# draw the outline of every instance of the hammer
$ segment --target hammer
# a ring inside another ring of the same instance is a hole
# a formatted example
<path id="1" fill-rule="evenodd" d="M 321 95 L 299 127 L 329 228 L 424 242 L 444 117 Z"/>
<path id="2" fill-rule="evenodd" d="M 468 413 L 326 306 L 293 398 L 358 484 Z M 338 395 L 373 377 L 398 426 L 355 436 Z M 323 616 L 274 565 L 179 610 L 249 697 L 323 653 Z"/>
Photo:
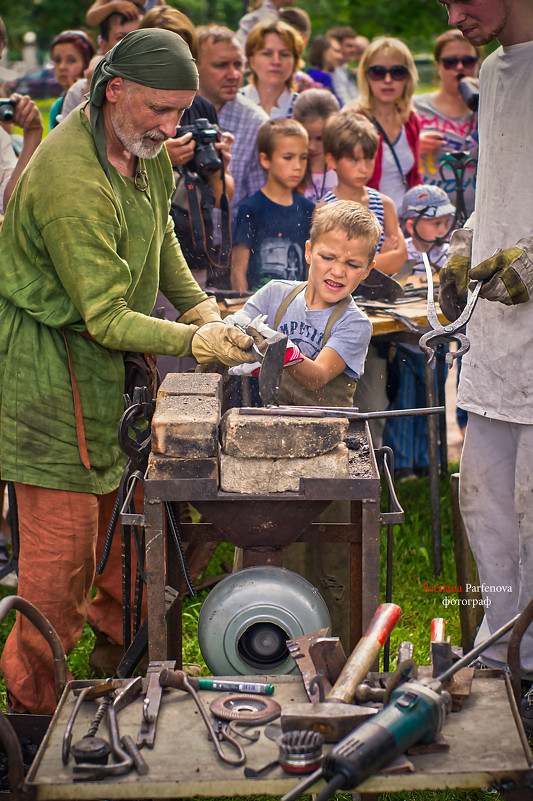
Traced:
<path id="1" fill-rule="evenodd" d="M 323 734 L 326 742 L 338 742 L 358 725 L 379 711 L 373 707 L 361 706 L 352 704 L 356 689 L 366 676 L 378 656 L 382 646 L 401 616 L 401 608 L 395 604 L 387 603 L 379 606 L 368 628 L 349 657 L 338 678 L 325 700 L 315 704 L 289 704 L 283 708 L 281 718 L 282 732 L 300 729 L 317 731 Z"/>

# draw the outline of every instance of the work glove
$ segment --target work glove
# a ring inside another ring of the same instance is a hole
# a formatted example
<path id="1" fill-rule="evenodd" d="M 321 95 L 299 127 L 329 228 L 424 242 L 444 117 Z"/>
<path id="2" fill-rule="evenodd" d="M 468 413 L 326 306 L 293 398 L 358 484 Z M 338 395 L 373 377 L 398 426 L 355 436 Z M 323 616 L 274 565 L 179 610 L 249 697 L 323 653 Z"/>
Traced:
<path id="1" fill-rule="evenodd" d="M 228 366 L 254 362 L 255 358 L 251 351 L 253 343 L 253 338 L 235 326 L 227 325 L 219 319 L 200 326 L 195 332 L 191 340 L 191 351 L 194 358 L 201 364 L 217 361 Z"/>
<path id="2" fill-rule="evenodd" d="M 480 297 L 493 301 L 497 301 L 509 306 L 527 302 L 533 291 L 533 239 L 521 239 L 516 246 L 500 251 L 471 269 L 468 277 L 473 280 L 481 280 L 485 281 L 480 291 Z"/>
<path id="3" fill-rule="evenodd" d="M 472 229 L 462 228 L 454 231 L 452 235 L 447 253 L 445 266 L 439 272 L 440 287 L 439 298 L 439 304 L 442 311 L 449 321 L 455 321 L 463 310 L 466 304 L 470 277 L 469 273 L 471 264 L 471 250 L 473 233 Z"/>
<path id="4" fill-rule="evenodd" d="M 191 308 L 180 315 L 178 322 L 182 324 L 200 326 L 206 323 L 216 321 L 220 321 L 221 317 L 217 302 L 215 297 L 211 296 L 205 298 Z"/>
<path id="5" fill-rule="evenodd" d="M 277 332 L 270 328 L 266 323 L 267 315 L 259 315 L 246 325 L 245 329 L 247 334 L 251 336 L 254 342 L 263 354 L 266 349 L 265 340 L 270 337 L 274 336 Z M 284 368 L 301 362 L 304 358 L 299 348 L 290 340 L 288 340 L 285 355 L 284 364 Z M 258 376 L 260 371 L 260 363 L 256 361 L 254 364 L 243 364 L 230 368 L 229 375 L 247 375 Z"/>

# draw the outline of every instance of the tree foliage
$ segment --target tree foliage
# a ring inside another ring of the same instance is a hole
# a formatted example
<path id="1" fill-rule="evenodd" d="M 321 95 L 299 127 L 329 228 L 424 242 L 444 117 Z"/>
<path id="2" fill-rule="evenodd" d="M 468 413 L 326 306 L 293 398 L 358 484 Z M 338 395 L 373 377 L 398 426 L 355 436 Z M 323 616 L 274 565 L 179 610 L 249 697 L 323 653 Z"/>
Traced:
<path id="1" fill-rule="evenodd" d="M 446 11 L 434 0 L 334 0 L 297 0 L 297 4 L 309 12 L 313 28 L 313 36 L 325 33 L 329 28 L 342 24 L 353 26 L 356 31 L 370 38 L 382 34 L 397 36 L 407 41 L 415 51 L 428 48 L 433 37 L 447 28 Z M 45 52 L 52 37 L 62 30 L 84 26 L 86 9 L 92 4 L 90 0 L 0 0 L 0 13 L 7 27 L 11 53 L 21 50 L 24 33 L 31 30 L 36 33 L 41 51 Z M 195 24 L 204 24 L 215 21 L 235 29 L 239 19 L 246 10 L 246 0 L 166 0 L 172 5 L 187 13 Z"/>

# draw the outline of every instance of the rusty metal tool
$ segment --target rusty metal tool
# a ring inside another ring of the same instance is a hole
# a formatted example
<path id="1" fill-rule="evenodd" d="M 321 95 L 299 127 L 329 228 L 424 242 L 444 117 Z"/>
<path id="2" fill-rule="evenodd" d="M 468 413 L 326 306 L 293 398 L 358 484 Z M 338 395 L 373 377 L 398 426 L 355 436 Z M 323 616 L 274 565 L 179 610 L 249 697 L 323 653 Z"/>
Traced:
<path id="1" fill-rule="evenodd" d="M 451 644 L 445 635 L 445 629 L 446 621 L 442 618 L 434 618 L 431 622 L 430 644 L 431 658 L 433 669 L 432 676 L 436 677 L 440 675 L 451 666 L 453 661 Z"/>
<path id="2" fill-rule="evenodd" d="M 263 698 L 250 694 L 227 694 L 214 699 L 210 704 L 210 710 L 215 717 L 225 720 L 251 724 L 264 724 L 276 719 L 281 713 L 281 706 L 271 698 Z"/>
<path id="3" fill-rule="evenodd" d="M 385 641 L 401 616 L 401 608 L 395 604 L 390 603 L 379 606 L 367 630 L 348 659 L 337 680 L 323 702 L 312 704 L 289 704 L 283 709 L 281 718 L 282 730 L 306 729 L 320 732 L 324 735 L 326 742 L 336 742 L 365 720 L 377 713 L 376 708 L 352 705 L 357 686 L 362 682 L 378 656 Z"/>
<path id="4" fill-rule="evenodd" d="M 287 346 L 288 337 L 280 332 L 277 332 L 271 336 L 264 339 L 259 346 L 254 342 L 252 352 L 260 364 L 260 369 L 258 379 L 260 396 L 264 405 L 276 404 L 280 388 Z M 235 326 L 245 333 L 251 333 L 244 327 L 235 323 Z"/>
<path id="5" fill-rule="evenodd" d="M 311 634 L 291 639 L 286 642 L 289 652 L 295 661 L 300 671 L 307 694 L 312 703 L 323 702 L 325 696 L 333 687 L 347 661 L 345 653 L 339 638 L 325 636 L 329 629 L 325 628 Z M 384 690 L 380 688 L 375 688 L 365 684 L 359 684 L 355 689 L 354 699 L 359 705 L 370 701 L 379 702 L 383 701 Z"/>
<path id="6" fill-rule="evenodd" d="M 310 683 L 317 673 L 314 663 L 309 653 L 309 647 L 311 643 L 320 638 L 328 637 L 330 633 L 329 626 L 315 632 L 295 638 L 286 640 L 286 646 L 291 656 L 296 663 L 302 677 L 305 689 L 308 696 L 313 703 L 318 699 L 317 693 L 310 693 Z"/>
<path id="7" fill-rule="evenodd" d="M 140 748 L 144 746 L 149 748 L 153 748 L 156 734 L 157 721 L 163 688 L 159 680 L 161 672 L 167 669 L 171 670 L 175 668 L 177 662 L 168 660 L 150 662 L 147 672 L 145 696 L 143 704 L 143 715 L 137 738 L 137 746 Z"/>
<path id="8" fill-rule="evenodd" d="M 228 730 L 224 728 L 217 732 L 204 707 L 196 691 L 189 681 L 187 675 L 183 671 L 177 670 L 163 669 L 159 675 L 159 681 L 162 688 L 166 687 L 170 687 L 184 691 L 189 693 L 193 699 L 200 713 L 208 732 L 209 737 L 213 742 L 218 757 L 227 764 L 237 766 L 244 764 L 246 757 L 244 750 L 241 745 Z M 233 759 L 226 755 L 219 740 L 223 739 L 233 747 L 237 753 L 237 758 Z M 256 700 L 257 696 L 252 696 Z M 272 699 L 267 699 L 270 703 Z"/>
<path id="9" fill-rule="evenodd" d="M 312 417 L 316 418 L 331 417 L 344 417 L 350 420 L 366 420 L 435 414 L 442 414 L 445 410 L 445 406 L 440 406 L 400 410 L 388 410 L 369 412 L 360 412 L 352 407 L 286 406 L 276 405 L 265 408 L 257 407 L 242 407 L 238 409 L 239 414 L 246 415 L 279 416 Z"/>
<path id="10" fill-rule="evenodd" d="M 65 765 L 68 763 L 71 746 L 73 729 L 75 721 L 84 702 L 104 698 L 88 730 L 86 737 L 94 737 L 98 729 L 99 725 L 105 714 L 108 705 L 112 699 L 111 693 L 122 684 L 113 679 L 109 679 L 103 682 L 81 688 L 81 690 L 75 692 L 77 698 L 64 733 L 62 745 L 62 760 Z"/>
<path id="11" fill-rule="evenodd" d="M 451 366 L 454 360 L 465 354 L 470 349 L 470 342 L 466 335 L 459 330 L 464 327 L 470 318 L 476 304 L 483 282 L 479 281 L 475 282 L 472 290 L 468 290 L 467 302 L 460 316 L 453 322 L 443 325 L 439 322 L 434 299 L 432 269 L 427 254 L 422 253 L 426 273 L 428 286 L 427 295 L 427 318 L 432 330 L 422 335 L 419 341 L 419 346 L 426 355 L 428 367 L 434 369 L 436 364 L 435 347 L 444 341 L 455 340 L 460 344 L 456 352 L 449 351 L 446 355 L 446 362 Z"/>
<path id="12" fill-rule="evenodd" d="M 89 781 L 102 779 L 111 776 L 119 776 L 129 772 L 135 767 L 142 776 L 148 772 L 148 766 L 130 737 L 120 738 L 117 715 L 119 711 L 139 697 L 142 690 L 142 677 L 137 677 L 129 682 L 116 696 L 107 708 L 107 723 L 112 751 L 116 762 L 112 764 L 96 765 L 92 763 L 79 763 L 73 768 L 75 781 Z M 124 741 L 133 755 L 130 755 L 124 746 Z"/>
<path id="13" fill-rule="evenodd" d="M 266 348 L 263 353 L 254 345 L 253 350 L 261 364 L 258 381 L 259 381 L 259 392 L 264 405 L 277 404 L 279 391 L 281 383 L 288 337 L 278 332 L 277 334 L 265 340 Z"/>

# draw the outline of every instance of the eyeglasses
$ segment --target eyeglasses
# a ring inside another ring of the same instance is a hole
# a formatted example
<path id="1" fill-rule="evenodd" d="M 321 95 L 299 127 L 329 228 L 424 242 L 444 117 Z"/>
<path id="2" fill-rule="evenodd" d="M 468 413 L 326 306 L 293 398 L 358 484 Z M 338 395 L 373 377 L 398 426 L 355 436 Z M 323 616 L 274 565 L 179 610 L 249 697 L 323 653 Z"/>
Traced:
<path id="1" fill-rule="evenodd" d="M 366 73 L 369 79 L 373 81 L 381 81 L 385 79 L 387 75 L 390 75 L 391 79 L 395 81 L 404 81 L 410 74 L 409 68 L 404 65 L 393 65 L 392 67 L 388 68 L 382 65 L 374 65 L 367 68 Z"/>
<path id="2" fill-rule="evenodd" d="M 446 70 L 451 70 L 457 68 L 461 64 L 464 68 L 468 69 L 473 67 L 478 62 L 478 58 L 475 56 L 465 56 L 463 57 L 449 56 L 440 58 L 440 61 L 443 65 Z"/>

